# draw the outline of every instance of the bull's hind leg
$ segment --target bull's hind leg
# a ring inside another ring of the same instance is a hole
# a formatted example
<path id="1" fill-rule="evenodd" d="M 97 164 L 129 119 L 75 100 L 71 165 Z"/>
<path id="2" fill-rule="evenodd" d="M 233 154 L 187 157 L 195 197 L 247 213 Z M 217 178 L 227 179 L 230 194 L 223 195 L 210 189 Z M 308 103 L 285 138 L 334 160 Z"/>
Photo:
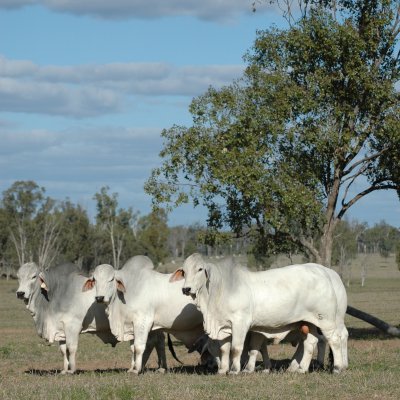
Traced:
<path id="1" fill-rule="evenodd" d="M 333 354 L 333 363 L 334 361 L 333 370 L 334 373 L 338 373 L 347 368 L 348 366 L 347 346 L 348 334 L 347 330 L 343 324 L 341 327 L 332 329 L 325 329 L 322 327 L 320 327 L 323 334 L 327 342 L 330 347 Z"/>
<path id="2" fill-rule="evenodd" d="M 299 359 L 294 358 L 291 364 L 291 367 L 294 361 L 298 366 L 295 372 L 304 373 L 309 372 L 309 369 L 315 349 L 318 343 L 318 339 L 316 329 L 314 331 L 310 331 L 306 336 L 301 345 L 303 349 L 302 357 L 297 358 Z M 299 346 L 300 348 L 300 343 Z"/>
<path id="3" fill-rule="evenodd" d="M 264 367 L 262 371 L 268 373 L 271 368 L 271 362 L 269 358 L 266 342 L 265 336 L 256 332 L 249 332 L 250 337 L 249 342 L 249 357 L 248 362 L 246 366 L 242 372 L 249 373 L 254 372 L 258 353 L 260 351 L 262 355 Z"/>
<path id="4" fill-rule="evenodd" d="M 304 373 L 308 372 L 312 359 L 316 347 L 318 347 L 318 361 L 322 367 L 323 366 L 325 353 L 325 348 L 326 344 L 322 336 L 318 332 L 317 328 L 313 324 L 309 324 L 301 326 L 301 332 L 298 333 L 298 346 L 296 351 L 293 357 L 290 365 L 288 369 L 289 372 L 295 372 Z M 304 329 L 309 333 L 304 333 Z"/>
<path id="5" fill-rule="evenodd" d="M 145 350 L 143 354 L 142 365 L 143 363 L 143 368 L 145 367 L 152 351 L 155 347 L 158 359 L 158 368 L 157 372 L 164 373 L 167 369 L 167 365 L 165 349 L 165 337 L 163 332 L 159 331 L 149 333 L 147 342 Z"/>
<path id="6" fill-rule="evenodd" d="M 343 324 L 340 337 L 341 343 L 341 350 L 343 359 L 343 363 L 344 369 L 347 369 L 348 367 L 348 351 L 347 347 L 348 341 L 348 333 L 347 329 Z"/>

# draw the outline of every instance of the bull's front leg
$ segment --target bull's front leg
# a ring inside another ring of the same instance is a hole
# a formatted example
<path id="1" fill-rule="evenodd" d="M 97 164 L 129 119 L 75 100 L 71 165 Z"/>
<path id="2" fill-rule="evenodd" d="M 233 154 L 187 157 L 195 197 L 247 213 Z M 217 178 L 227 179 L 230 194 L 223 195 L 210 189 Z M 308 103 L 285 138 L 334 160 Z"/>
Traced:
<path id="1" fill-rule="evenodd" d="M 231 344 L 231 339 L 229 336 L 228 338 L 220 341 L 216 341 L 219 345 L 220 363 L 219 361 L 218 370 L 218 374 L 225 374 L 229 371 Z"/>
<path id="2" fill-rule="evenodd" d="M 61 372 L 61 374 L 65 374 L 68 372 L 69 366 L 68 355 L 66 343 L 65 341 L 59 341 L 59 347 L 61 352 L 63 356 L 63 369 Z"/>
<path id="3" fill-rule="evenodd" d="M 151 328 L 152 321 L 141 317 L 136 324 L 134 322 L 134 340 L 132 345 L 131 343 L 131 349 L 133 354 L 132 367 L 127 371 L 135 374 L 139 374 L 142 370 L 142 365 L 143 355 L 145 350 L 149 332 Z"/>
<path id="4" fill-rule="evenodd" d="M 231 353 L 231 357 L 232 361 L 231 368 L 228 374 L 238 374 L 241 369 L 241 364 L 240 362 L 246 336 L 248 329 L 240 324 L 232 324 L 232 336 Z"/>
<path id="5" fill-rule="evenodd" d="M 135 354 L 134 339 L 133 339 L 131 340 L 130 340 L 131 358 L 131 365 L 127 372 L 128 372 L 132 373 L 134 369 L 135 365 Z"/>
<path id="6" fill-rule="evenodd" d="M 66 337 L 66 346 L 69 365 L 69 370 L 65 372 L 73 374 L 76 372 L 76 355 L 78 347 L 80 328 L 79 330 L 74 327 L 74 329 L 67 329 L 65 333 Z"/>

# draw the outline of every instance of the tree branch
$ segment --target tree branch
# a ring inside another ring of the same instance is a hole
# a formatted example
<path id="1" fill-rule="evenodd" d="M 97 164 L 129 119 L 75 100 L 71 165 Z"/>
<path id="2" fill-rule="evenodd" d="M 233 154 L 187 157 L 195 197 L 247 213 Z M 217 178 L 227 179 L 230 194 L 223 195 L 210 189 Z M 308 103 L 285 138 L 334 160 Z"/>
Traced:
<path id="1" fill-rule="evenodd" d="M 342 219 L 343 216 L 347 210 L 359 200 L 366 195 L 372 192 L 379 190 L 386 190 L 391 189 L 398 190 L 400 189 L 400 185 L 398 184 L 394 184 L 386 183 L 388 184 L 381 185 L 377 185 L 375 184 L 371 186 L 363 191 L 359 193 L 352 199 L 349 202 L 345 203 L 340 211 L 337 216 L 338 219 Z"/>
<path id="2" fill-rule="evenodd" d="M 388 334 L 395 336 L 400 337 L 400 329 L 387 323 L 380 319 L 348 305 L 346 312 L 347 314 L 364 321 L 374 326 Z"/>
<path id="3" fill-rule="evenodd" d="M 312 242 L 312 241 L 307 240 L 304 236 L 305 235 L 300 235 L 296 238 L 292 236 L 292 240 L 297 241 L 313 255 L 317 263 L 321 263 L 321 257 L 318 250 L 317 249 Z"/>
<path id="4" fill-rule="evenodd" d="M 388 148 L 386 147 L 380 151 L 362 159 L 358 161 L 352 165 L 347 169 L 343 171 L 342 176 L 345 176 L 349 174 L 356 168 L 360 165 L 364 163 L 366 163 L 373 160 L 377 158 L 388 150 Z"/>

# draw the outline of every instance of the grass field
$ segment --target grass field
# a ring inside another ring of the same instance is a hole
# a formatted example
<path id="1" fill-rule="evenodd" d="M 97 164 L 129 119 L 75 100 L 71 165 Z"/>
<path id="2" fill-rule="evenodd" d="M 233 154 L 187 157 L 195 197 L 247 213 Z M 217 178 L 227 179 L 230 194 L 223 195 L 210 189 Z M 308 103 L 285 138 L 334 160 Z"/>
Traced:
<path id="1" fill-rule="evenodd" d="M 81 334 L 77 358 L 78 374 L 71 376 L 59 375 L 62 364 L 61 354 L 56 346 L 49 346 L 37 336 L 32 319 L 22 302 L 16 299 L 15 292 L 18 282 L 0 280 L 0 399 L 63 399 L 67 400 L 104 399 L 186 399 L 323 399 L 400 399 L 400 339 L 385 336 L 363 322 L 350 317 L 345 321 L 350 333 L 349 346 L 349 369 L 341 375 L 333 375 L 325 371 L 317 371 L 304 375 L 284 373 L 284 367 L 294 351 L 290 344 L 270 345 L 269 350 L 275 369 L 270 375 L 256 373 L 251 375 L 225 376 L 207 375 L 197 367 L 198 356 L 186 353 L 185 348 L 174 342 L 178 356 L 184 363 L 183 368 L 167 353 L 170 372 L 163 376 L 153 371 L 156 366 L 153 354 L 148 365 L 149 370 L 141 376 L 132 376 L 126 372 L 130 362 L 130 351 L 127 343 L 121 343 L 114 349 L 105 345 L 95 336 Z M 394 325 L 400 324 L 400 274 L 392 258 L 386 259 L 371 255 L 368 259 L 356 260 L 352 267 L 350 286 L 348 290 L 349 304 L 372 314 Z M 361 287 L 361 264 L 368 262 L 366 285 Z"/>

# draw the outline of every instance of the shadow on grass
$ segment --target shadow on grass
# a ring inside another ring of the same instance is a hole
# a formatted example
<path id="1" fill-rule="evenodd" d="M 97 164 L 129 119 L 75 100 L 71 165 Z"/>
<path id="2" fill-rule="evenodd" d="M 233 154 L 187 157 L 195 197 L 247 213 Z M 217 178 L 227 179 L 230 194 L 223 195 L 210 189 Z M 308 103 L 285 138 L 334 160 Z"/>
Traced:
<path id="1" fill-rule="evenodd" d="M 197 365 L 198 366 L 183 366 L 171 368 L 169 369 L 169 373 L 180 373 L 184 374 L 205 375 L 213 375 L 217 373 L 217 370 L 210 370 L 205 367 Z M 289 367 L 292 359 L 275 360 L 271 359 L 272 368 L 271 369 L 271 373 L 276 373 L 285 372 Z M 316 360 L 312 360 L 310 366 L 309 372 L 323 371 L 327 370 L 322 367 Z M 256 365 L 256 374 L 263 369 L 263 364 L 260 360 Z"/>
<path id="2" fill-rule="evenodd" d="M 51 376 L 60 375 L 69 376 L 73 374 L 62 374 L 60 369 L 52 369 L 48 370 L 42 369 L 31 369 L 24 371 L 26 374 L 42 376 Z M 125 373 L 127 372 L 127 368 L 110 368 L 106 369 L 84 370 L 78 369 L 74 374 L 74 375 L 78 375 L 90 373 L 94 373 L 93 372 L 101 374 L 104 373 Z"/>
<path id="3" fill-rule="evenodd" d="M 192 366 L 194 365 L 184 365 L 177 367 L 169 368 L 167 373 L 194 375 L 213 375 L 217 374 L 217 369 L 212 370 L 200 365 Z M 126 368 L 110 368 L 106 369 L 84 370 L 78 369 L 75 373 L 75 375 L 88 374 L 96 373 L 97 374 L 104 374 L 127 373 L 128 369 Z M 61 374 L 61 369 L 52 369 L 48 370 L 44 369 L 30 369 L 25 371 L 26 374 L 40 376 L 68 376 L 71 374 Z M 271 359 L 272 368 L 271 369 L 271 373 L 276 373 L 285 372 L 289 366 L 291 361 L 290 359 L 276 360 Z M 315 359 L 311 361 L 309 372 L 324 371 L 324 370 Z M 145 373 L 152 373 L 157 374 L 159 373 L 156 368 L 146 368 Z M 262 369 L 262 362 L 257 362 L 256 368 L 260 370 Z"/>

